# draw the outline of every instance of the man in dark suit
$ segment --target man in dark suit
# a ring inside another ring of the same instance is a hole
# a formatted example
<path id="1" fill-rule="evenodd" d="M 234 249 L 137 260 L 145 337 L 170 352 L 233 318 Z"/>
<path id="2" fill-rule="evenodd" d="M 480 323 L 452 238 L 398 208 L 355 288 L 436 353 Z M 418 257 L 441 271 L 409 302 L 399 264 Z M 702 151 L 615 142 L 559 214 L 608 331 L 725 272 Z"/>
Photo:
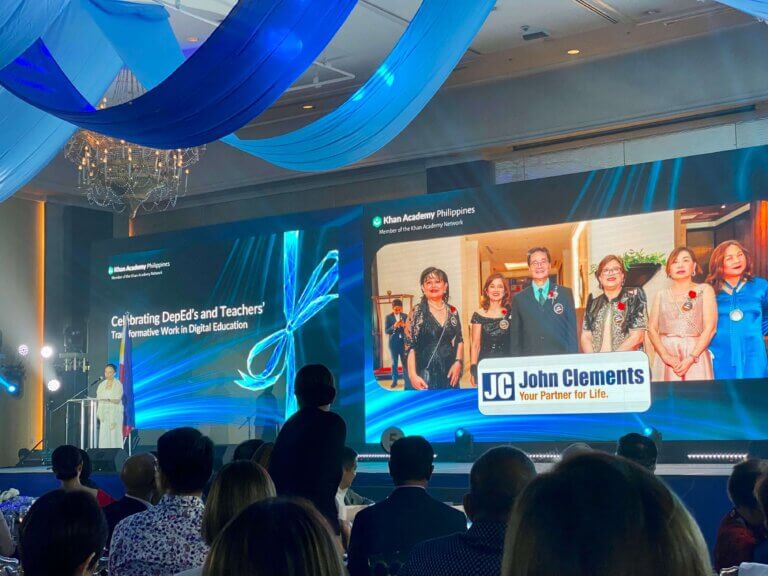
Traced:
<path id="1" fill-rule="evenodd" d="M 528 250 L 527 259 L 532 281 L 530 285 L 515 296 L 512 303 L 510 313 L 510 355 L 515 356 L 529 356 L 574 353 L 578 352 L 576 319 L 573 295 L 569 288 L 558 285 L 550 280 L 551 258 L 548 248 L 537 247 Z"/>
<path id="2" fill-rule="evenodd" d="M 326 517 L 334 530 L 339 533 L 338 511 L 336 505 L 336 496 L 343 472 L 343 458 L 346 436 L 346 424 L 340 416 L 330 411 L 330 407 L 336 395 L 333 376 L 327 367 L 318 364 L 303 366 L 295 376 L 295 392 L 299 409 L 284 425 L 277 437 L 269 465 L 269 472 L 275 485 L 278 495 L 307 498 Z"/>
<path id="3" fill-rule="evenodd" d="M 427 495 L 426 488 L 433 471 L 433 448 L 427 440 L 419 436 L 411 436 L 399 439 L 392 445 L 389 466 L 390 473 L 396 487 L 387 499 L 359 512 L 354 521 L 349 549 L 349 571 L 351 576 L 367 576 L 370 572 L 369 563 L 374 563 L 378 559 L 384 560 L 406 556 L 416 544 L 431 539 L 466 531 L 466 518 L 463 513 Z"/>
<path id="4" fill-rule="evenodd" d="M 158 498 L 158 492 L 155 481 L 156 457 L 150 453 L 141 453 L 128 458 L 123 465 L 120 476 L 125 489 L 125 496 L 121 499 L 106 506 L 103 510 L 108 526 L 108 535 L 107 546 L 109 546 L 115 526 L 122 520 L 134 514 L 147 510 Z"/>
<path id="5" fill-rule="evenodd" d="M 398 383 L 398 365 L 401 364 L 403 368 L 403 375 L 406 389 L 410 389 L 410 381 L 407 368 L 407 363 L 405 351 L 405 337 L 404 333 L 407 317 L 403 312 L 403 303 L 399 298 L 392 301 L 393 312 L 385 317 L 385 331 L 389 336 L 389 347 L 392 363 L 392 381 L 391 388 L 396 388 Z"/>

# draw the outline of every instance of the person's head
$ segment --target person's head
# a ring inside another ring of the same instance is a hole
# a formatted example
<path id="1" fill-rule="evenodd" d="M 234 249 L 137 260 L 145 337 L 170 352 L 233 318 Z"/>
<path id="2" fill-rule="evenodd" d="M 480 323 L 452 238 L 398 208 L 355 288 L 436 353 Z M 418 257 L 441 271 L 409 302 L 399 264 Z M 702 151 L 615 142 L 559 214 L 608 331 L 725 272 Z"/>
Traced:
<path id="1" fill-rule="evenodd" d="M 246 507 L 255 502 L 276 496 L 275 486 L 266 470 L 253 462 L 244 460 L 236 460 L 224 466 L 215 477 L 206 501 L 202 524 L 202 535 L 205 542 L 210 546 L 227 523 Z"/>
<path id="2" fill-rule="evenodd" d="M 120 477 L 123 484 L 128 495 L 147 501 L 152 502 L 157 491 L 155 479 L 155 473 L 157 462 L 155 456 L 150 453 L 142 453 L 130 457 L 125 461 L 121 470 Z"/>
<path id="3" fill-rule="evenodd" d="M 100 557 L 107 540 L 107 526 L 106 521 L 95 499 L 91 494 L 81 491 L 65 492 L 61 490 L 55 490 L 44 495 L 35 501 L 24 520 L 21 529 L 19 546 L 22 566 L 26 576 L 47 576 L 54 574 L 65 576 L 80 576 L 89 573 Z"/>
<path id="4" fill-rule="evenodd" d="M 250 439 L 240 443 L 235 449 L 233 456 L 233 461 L 242 460 L 251 460 L 254 454 L 264 443 L 264 441 L 260 439 Z"/>
<path id="5" fill-rule="evenodd" d="M 336 391 L 333 374 L 327 367 L 321 364 L 308 364 L 299 369 L 295 377 L 295 393 L 299 408 L 315 407 L 316 408 L 326 408 L 330 406 L 334 400 L 336 395 Z"/>
<path id="6" fill-rule="evenodd" d="M 658 449 L 652 438 L 638 433 L 630 433 L 623 436 L 619 439 L 617 444 L 616 455 L 632 461 L 647 469 L 652 472 L 655 471 L 658 454 Z"/>
<path id="7" fill-rule="evenodd" d="M 398 314 L 402 313 L 403 309 L 403 303 L 401 299 L 394 299 L 392 302 L 392 309 L 394 314 Z"/>
<path id="8" fill-rule="evenodd" d="M 527 253 L 527 262 L 532 280 L 538 281 L 544 283 L 549 276 L 551 268 L 551 256 L 547 247 L 533 247 Z"/>
<path id="9" fill-rule="evenodd" d="M 615 255 L 607 255 L 599 263 L 595 272 L 595 276 L 600 287 L 603 291 L 607 290 L 610 291 L 620 289 L 624 285 L 626 271 L 623 260 Z"/>
<path id="10" fill-rule="evenodd" d="M 51 458 L 52 469 L 57 479 L 63 482 L 79 479 L 83 466 L 82 451 L 78 448 L 71 445 L 63 445 L 56 448 L 53 452 Z"/>
<path id="11" fill-rule="evenodd" d="M 727 278 L 749 280 L 753 277 L 752 268 L 752 258 L 750 252 L 741 244 L 737 241 L 733 240 L 728 240 L 718 245 L 713 251 L 710 257 L 709 272 L 706 282 L 712 285 L 717 293 L 722 287 Z"/>
<path id="12" fill-rule="evenodd" d="M 80 474 L 79 473 L 80 482 L 82 485 L 90 487 L 95 488 L 96 486 L 91 479 L 92 471 L 93 471 L 92 464 L 90 457 L 86 450 L 80 449 L 81 456 L 82 462 L 82 468 Z"/>
<path id="13" fill-rule="evenodd" d="M 509 446 L 499 446 L 486 451 L 472 466 L 470 474 L 470 492 L 464 498 L 465 511 L 472 521 L 485 521 L 506 522 L 517 498 L 527 485 L 536 475 L 535 466 L 528 456 L 519 449 Z"/>
<path id="14" fill-rule="evenodd" d="M 209 438 L 193 428 L 184 427 L 171 430 L 165 433 L 158 439 L 157 448 L 158 470 L 158 485 L 162 491 L 180 495 L 201 493 L 211 475 L 213 468 L 213 443 Z"/>
<path id="15" fill-rule="evenodd" d="M 507 529 L 501 575 L 506 576 L 535 576 L 557 574 L 572 576 L 706 576 L 711 574 L 708 551 L 699 528 L 679 499 L 654 475 L 633 463 L 607 454 L 595 452 L 581 455 L 560 463 L 550 472 L 539 475 L 529 484 L 516 503 Z"/>
<path id="16" fill-rule="evenodd" d="M 348 489 L 352 484 L 356 476 L 357 470 L 357 463 L 358 453 L 353 449 L 349 447 L 345 447 L 343 452 L 342 463 L 342 479 L 340 485 L 340 489 Z"/>
<path id="17" fill-rule="evenodd" d="M 768 529 L 768 474 L 763 474 L 758 480 L 755 487 L 754 492 L 760 510 L 763 516 L 764 524 Z"/>
<path id="18" fill-rule="evenodd" d="M 441 301 L 448 302 L 450 293 L 449 288 L 448 275 L 442 270 L 435 267 L 428 267 L 422 271 L 419 281 L 424 299 L 435 301 Z"/>
<path id="19" fill-rule="evenodd" d="M 694 254 L 688 247 L 681 246 L 674 249 L 670 254 L 666 263 L 666 273 L 669 278 L 675 281 L 680 281 L 689 280 L 698 273 L 698 264 Z"/>
<path id="20" fill-rule="evenodd" d="M 252 462 L 256 463 L 268 471 L 272 453 L 275 445 L 274 442 L 266 442 L 258 449 L 257 449 L 252 458 Z"/>
<path id="21" fill-rule="evenodd" d="M 511 296 L 506 278 L 501 273 L 494 273 L 487 278 L 483 286 L 482 303 L 482 308 L 486 310 L 490 307 L 491 302 L 497 303 L 504 308 L 510 305 Z"/>
<path id="22" fill-rule="evenodd" d="M 227 524 L 212 545 L 203 570 L 204 576 L 218 576 L 224 574 L 257 574 L 261 576 L 339 576 L 345 572 L 339 549 L 326 521 L 308 502 L 274 498 L 260 501 L 249 506 Z"/>
<path id="23" fill-rule="evenodd" d="M 592 447 L 588 444 L 583 442 L 576 442 L 569 445 L 561 452 L 560 456 L 560 460 L 563 461 L 571 458 L 585 453 L 589 453 L 593 451 Z"/>
<path id="24" fill-rule="evenodd" d="M 115 364 L 109 363 L 105 365 L 104 371 L 104 375 L 106 379 L 113 379 L 117 373 L 117 368 Z"/>
<path id="25" fill-rule="evenodd" d="M 735 465 L 727 483 L 727 489 L 729 498 L 738 512 L 750 525 L 757 526 L 762 524 L 765 520 L 755 495 L 755 488 L 758 480 L 768 469 L 764 460 L 748 459 Z"/>
<path id="26" fill-rule="evenodd" d="M 409 484 L 426 485 L 431 478 L 433 470 L 434 450 L 430 443 L 423 436 L 406 436 L 395 441 L 392 445 L 390 450 L 389 471 L 395 485 L 400 486 Z"/>

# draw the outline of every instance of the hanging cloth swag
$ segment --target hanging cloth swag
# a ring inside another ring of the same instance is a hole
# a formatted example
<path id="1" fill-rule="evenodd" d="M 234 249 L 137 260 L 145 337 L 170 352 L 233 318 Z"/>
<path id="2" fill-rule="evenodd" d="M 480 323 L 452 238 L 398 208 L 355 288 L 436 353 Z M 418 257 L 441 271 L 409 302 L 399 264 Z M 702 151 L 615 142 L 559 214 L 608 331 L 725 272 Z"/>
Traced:
<path id="1" fill-rule="evenodd" d="M 78 91 L 53 57 L 42 39 L 37 41 L 12 63 L 0 70 L 0 84 L 20 98 L 44 111 L 83 128 L 146 146 L 158 148 L 179 148 L 196 146 L 222 138 L 246 124 L 268 107 L 310 66 L 345 21 L 355 4 L 355 0 L 276 0 L 270 3 L 239 0 L 229 15 L 198 50 L 166 79 L 143 95 L 127 103 L 99 111 Z"/>

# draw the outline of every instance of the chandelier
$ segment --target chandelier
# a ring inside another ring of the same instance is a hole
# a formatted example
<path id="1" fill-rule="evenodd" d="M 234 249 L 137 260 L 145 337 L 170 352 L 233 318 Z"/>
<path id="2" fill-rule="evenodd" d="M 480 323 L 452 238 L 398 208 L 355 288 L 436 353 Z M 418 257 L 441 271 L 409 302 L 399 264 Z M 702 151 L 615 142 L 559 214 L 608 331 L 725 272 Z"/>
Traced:
<path id="1" fill-rule="evenodd" d="M 78 189 L 83 190 L 90 204 L 122 213 L 127 210 L 133 218 L 141 211 L 146 213 L 165 211 L 175 206 L 179 197 L 186 194 L 191 166 L 197 163 L 206 146 L 167 150 L 152 149 L 85 130 L 79 130 L 66 145 L 64 156 L 78 167 Z M 99 104 L 99 108 L 106 108 L 108 101 L 116 105 L 132 100 L 144 93 L 144 89 L 129 70 L 122 69 L 105 97 Z"/>

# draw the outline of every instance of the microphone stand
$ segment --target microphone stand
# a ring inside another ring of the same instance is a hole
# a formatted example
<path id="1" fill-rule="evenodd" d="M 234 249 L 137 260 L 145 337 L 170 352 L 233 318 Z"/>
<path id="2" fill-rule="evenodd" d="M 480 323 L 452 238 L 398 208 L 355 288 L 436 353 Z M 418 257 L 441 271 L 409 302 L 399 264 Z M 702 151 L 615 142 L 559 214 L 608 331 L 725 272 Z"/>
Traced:
<path id="1" fill-rule="evenodd" d="M 52 417 L 63 408 L 67 407 L 70 401 L 78 398 L 85 393 L 86 397 L 92 387 L 105 379 L 100 377 L 90 384 L 87 384 L 86 387 L 68 398 L 58 406 L 52 410 L 48 409 L 48 404 L 45 405 L 47 430 L 51 430 Z M 68 429 L 65 431 L 68 436 Z"/>

